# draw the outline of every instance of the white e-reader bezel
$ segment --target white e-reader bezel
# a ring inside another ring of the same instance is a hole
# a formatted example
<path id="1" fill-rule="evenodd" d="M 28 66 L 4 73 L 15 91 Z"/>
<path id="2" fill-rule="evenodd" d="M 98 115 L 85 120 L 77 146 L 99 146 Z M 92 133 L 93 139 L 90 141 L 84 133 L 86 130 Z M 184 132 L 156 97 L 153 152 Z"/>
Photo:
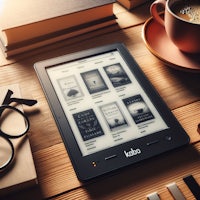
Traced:
<path id="1" fill-rule="evenodd" d="M 116 43 L 54 58 L 38 62 L 34 66 L 56 122 L 65 145 L 78 178 L 82 181 L 86 181 L 140 161 L 144 160 L 187 144 L 189 143 L 189 137 L 169 109 L 165 103 L 153 87 L 136 62 L 124 45 L 120 43 Z"/>

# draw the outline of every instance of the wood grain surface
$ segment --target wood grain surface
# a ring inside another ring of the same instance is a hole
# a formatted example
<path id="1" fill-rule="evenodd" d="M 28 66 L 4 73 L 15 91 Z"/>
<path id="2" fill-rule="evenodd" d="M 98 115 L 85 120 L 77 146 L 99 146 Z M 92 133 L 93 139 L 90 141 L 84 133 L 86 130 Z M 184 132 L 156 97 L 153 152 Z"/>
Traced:
<path id="1" fill-rule="evenodd" d="M 130 12 L 129 12 L 119 5 L 115 4 L 115 11 L 118 18 L 119 28 L 107 32 L 103 34 L 86 37 L 75 38 L 72 42 L 66 41 L 59 43 L 7 60 L 6 60 L 0 52 L 0 86 L 16 83 L 20 85 L 22 96 L 37 99 L 38 103 L 35 107 L 35 112 L 30 113 L 28 108 L 23 108 L 28 115 L 31 123 L 29 135 L 31 145 L 39 183 L 37 187 L 21 191 L 16 194 L 9 195 L 6 199 L 52 199 L 56 200 L 73 199 L 90 200 L 95 199 L 124 199 L 128 199 L 139 200 L 146 199 L 148 194 L 154 192 L 158 192 L 161 198 L 165 200 L 172 200 L 173 198 L 165 186 L 170 183 L 175 182 L 184 194 L 186 199 L 193 200 L 194 198 L 192 194 L 183 181 L 182 178 L 187 175 L 192 174 L 200 185 L 200 136 L 197 130 L 197 126 L 200 121 L 200 74 L 195 74 L 178 71 L 167 66 L 150 53 L 143 42 L 141 35 L 143 24 L 149 16 L 149 3 Z M 127 168 L 121 172 L 94 182 L 80 183 L 76 176 L 54 120 L 35 72 L 33 68 L 34 63 L 38 61 L 62 55 L 115 42 L 123 42 L 127 47 L 144 72 L 158 92 L 167 104 L 183 127 L 190 136 L 191 142 L 189 146 L 174 151 Z"/>

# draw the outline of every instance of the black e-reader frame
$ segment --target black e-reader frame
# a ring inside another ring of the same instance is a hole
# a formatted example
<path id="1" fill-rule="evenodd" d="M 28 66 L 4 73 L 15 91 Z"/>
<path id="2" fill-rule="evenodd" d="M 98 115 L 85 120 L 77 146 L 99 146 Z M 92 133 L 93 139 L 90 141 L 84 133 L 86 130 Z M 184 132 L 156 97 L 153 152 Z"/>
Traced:
<path id="1" fill-rule="evenodd" d="M 189 137 L 169 109 L 165 103 L 153 87 L 136 62 L 124 45 L 120 43 L 116 43 L 50 59 L 38 62 L 34 66 L 37 74 L 45 94 L 67 150 L 78 178 L 82 181 L 86 181 L 140 161 L 144 160 L 189 143 Z"/>

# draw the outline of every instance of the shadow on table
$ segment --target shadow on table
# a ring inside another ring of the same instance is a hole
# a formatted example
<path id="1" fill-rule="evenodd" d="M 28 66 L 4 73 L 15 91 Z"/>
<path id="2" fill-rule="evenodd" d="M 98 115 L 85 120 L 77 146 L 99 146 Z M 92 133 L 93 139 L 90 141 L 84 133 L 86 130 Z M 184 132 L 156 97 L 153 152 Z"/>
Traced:
<path id="1" fill-rule="evenodd" d="M 10 193 L 9 194 L 2 197 L 0 197 L 1 200 L 40 200 L 44 199 L 42 197 L 42 193 L 41 195 L 40 189 L 38 185 L 25 189 Z"/>

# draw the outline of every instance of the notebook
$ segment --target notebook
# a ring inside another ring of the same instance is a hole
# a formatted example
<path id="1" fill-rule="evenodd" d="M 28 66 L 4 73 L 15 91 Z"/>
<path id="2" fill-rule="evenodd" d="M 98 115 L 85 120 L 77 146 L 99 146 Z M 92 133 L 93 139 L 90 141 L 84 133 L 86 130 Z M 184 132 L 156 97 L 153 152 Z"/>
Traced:
<path id="1" fill-rule="evenodd" d="M 34 163 L 30 144 L 29 140 L 28 135 L 18 139 L 12 139 L 11 141 L 13 142 L 15 150 L 15 156 L 13 162 L 9 168 L 7 169 L 9 170 L 0 171 L 0 197 L 6 194 L 14 191 L 23 189 L 30 186 L 37 184 L 37 176 Z M 12 97 L 21 98 L 20 89 L 18 84 L 13 84 L 15 85 L 10 85 L 2 87 L 0 87 L 0 103 L 1 105 L 8 90 L 9 89 L 13 91 L 14 92 Z M 17 120 L 17 124 L 20 126 L 24 126 L 25 124 L 24 120 L 21 120 L 21 118 L 17 117 L 14 119 Z M 22 106 L 18 104 L 18 108 L 22 110 Z M 0 148 L 1 146 L 3 144 L 0 144 Z"/>

